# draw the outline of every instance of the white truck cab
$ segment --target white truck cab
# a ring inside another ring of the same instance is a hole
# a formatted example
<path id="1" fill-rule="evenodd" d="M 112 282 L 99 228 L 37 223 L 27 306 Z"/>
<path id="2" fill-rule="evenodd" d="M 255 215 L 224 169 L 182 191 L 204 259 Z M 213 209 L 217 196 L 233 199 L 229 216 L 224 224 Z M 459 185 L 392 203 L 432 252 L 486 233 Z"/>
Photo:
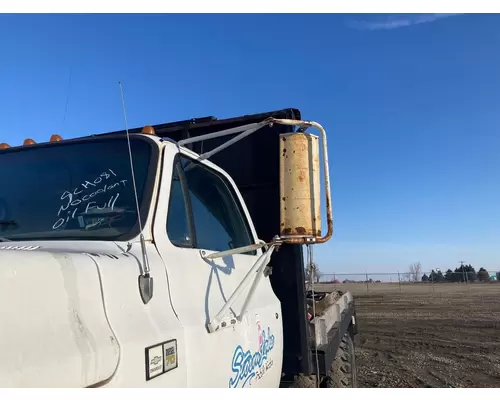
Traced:
<path id="1" fill-rule="evenodd" d="M 273 237 L 260 237 L 242 193 L 230 174 L 208 158 L 221 151 L 227 152 L 228 129 L 174 141 L 158 133 L 162 126 L 67 140 L 54 135 L 49 142 L 37 144 L 28 139 L 23 146 L 0 145 L 1 186 L 0 191 L 0 308 L 3 321 L 0 337 L 0 387 L 210 387 L 245 388 L 283 386 L 286 375 L 303 387 L 303 376 L 315 378 L 317 386 L 328 377 L 328 368 L 344 342 L 355 335 L 354 303 L 350 293 L 342 293 L 322 311 L 301 322 L 300 338 L 305 340 L 309 371 L 286 360 L 292 353 L 286 350 L 286 312 L 279 291 L 270 279 L 276 274 L 272 255 L 291 248 L 320 242 L 318 200 L 310 195 L 311 210 L 303 207 L 305 193 L 282 202 L 282 220 Z M 244 136 L 273 125 L 306 127 L 300 121 L 280 120 L 268 115 L 263 121 L 232 129 L 243 133 L 228 140 L 245 144 Z M 301 315 L 324 298 L 331 299 L 328 293 L 317 299 L 314 290 L 308 301 L 302 266 L 284 273 L 297 276 L 296 287 L 302 286 L 302 299 L 297 313 Z M 290 177 L 285 177 L 287 162 L 281 161 L 281 193 L 293 191 L 305 184 L 302 172 L 294 187 L 295 169 L 289 168 Z M 224 143 L 205 152 L 194 152 L 188 144 L 204 145 L 222 137 Z M 286 205 L 297 207 L 304 215 L 287 215 Z M 298 231 L 285 225 L 305 220 Z M 276 215 L 276 199 L 268 199 L 270 208 Z M 317 179 L 307 178 L 308 186 L 318 185 Z M 306 227 L 313 208 L 313 223 Z M 248 168 L 243 161 L 237 168 Z M 260 205 L 259 214 L 267 211 Z"/>

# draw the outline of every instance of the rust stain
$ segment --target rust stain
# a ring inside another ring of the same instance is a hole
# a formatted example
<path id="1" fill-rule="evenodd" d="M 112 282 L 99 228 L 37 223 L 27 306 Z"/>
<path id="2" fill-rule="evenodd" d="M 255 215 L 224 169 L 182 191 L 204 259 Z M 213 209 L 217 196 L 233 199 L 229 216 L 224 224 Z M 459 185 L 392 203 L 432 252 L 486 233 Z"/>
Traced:
<path id="1" fill-rule="evenodd" d="M 312 230 L 308 231 L 306 228 L 302 227 L 297 227 L 293 229 L 291 228 L 286 228 L 282 229 L 280 235 L 283 236 L 315 236 L 316 231 Z M 303 237 L 299 237 L 293 238 L 294 237 L 285 239 L 287 242 L 294 243 L 305 243 L 307 238 Z M 280 226 L 284 226 L 283 222 Z M 320 234 L 319 230 L 318 232 L 318 236 Z"/>
<path id="2" fill-rule="evenodd" d="M 306 174 L 304 170 L 301 170 L 299 173 L 298 178 L 301 183 L 304 183 L 306 176 L 305 176 Z"/>
<path id="3" fill-rule="evenodd" d="M 295 230 L 299 235 L 305 235 L 306 233 L 306 229 L 303 227 L 296 227 Z"/>
<path id="4" fill-rule="evenodd" d="M 280 182 L 282 199 L 280 229 L 285 243 L 296 244 L 308 244 L 313 237 L 315 243 L 323 243 L 331 237 L 333 221 L 328 217 L 328 228 L 324 238 L 321 237 L 321 220 L 315 208 L 310 210 L 309 204 L 313 199 L 316 207 L 317 202 L 312 193 L 312 183 L 316 184 L 316 180 L 320 181 L 317 168 L 321 158 L 314 152 L 316 144 L 304 135 L 297 134 L 287 138 L 286 145 L 284 140 L 279 147 L 284 157 L 280 162 L 281 173 Z M 309 184 L 311 161 L 314 165 L 314 181 Z M 328 215 L 331 210 L 331 201 L 327 193 L 326 209 Z M 309 149 L 313 146 L 312 159 Z"/>

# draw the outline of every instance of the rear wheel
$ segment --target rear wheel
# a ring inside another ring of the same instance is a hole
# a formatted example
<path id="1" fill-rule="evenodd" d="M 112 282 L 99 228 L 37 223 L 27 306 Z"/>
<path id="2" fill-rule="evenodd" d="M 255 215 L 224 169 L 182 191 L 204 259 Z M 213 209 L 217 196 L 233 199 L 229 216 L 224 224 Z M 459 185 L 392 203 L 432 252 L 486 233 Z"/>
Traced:
<path id="1" fill-rule="evenodd" d="M 346 332 L 342 339 L 334 360 L 328 371 L 327 375 L 322 381 L 320 385 L 321 388 L 353 388 L 357 387 L 357 383 L 354 342 L 352 336 L 349 332 Z M 294 382 L 288 387 L 292 388 L 316 388 L 317 386 L 315 376 L 305 376 L 299 375 L 294 378 Z"/>
<path id="2" fill-rule="evenodd" d="M 297 375 L 299 376 L 295 376 L 293 383 L 292 383 L 287 387 L 292 388 L 315 388 L 317 387 L 316 382 L 316 377 L 314 376 L 309 376 Z"/>
<path id="3" fill-rule="evenodd" d="M 335 358 L 329 370 L 326 378 L 325 378 L 322 386 L 328 388 L 353 388 L 357 387 L 356 365 L 355 360 L 355 349 L 352 335 L 347 331 L 342 339 Z"/>

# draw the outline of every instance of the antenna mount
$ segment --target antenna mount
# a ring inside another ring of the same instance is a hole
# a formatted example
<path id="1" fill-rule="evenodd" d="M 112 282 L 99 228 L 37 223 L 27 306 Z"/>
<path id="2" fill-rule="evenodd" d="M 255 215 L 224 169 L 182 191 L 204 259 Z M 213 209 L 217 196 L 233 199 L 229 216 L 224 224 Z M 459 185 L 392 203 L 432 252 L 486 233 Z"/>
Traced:
<path id="1" fill-rule="evenodd" d="M 143 229 L 137 192 L 133 165 L 133 161 L 127 119 L 122 85 L 119 81 L 122 104 L 125 124 L 128 149 L 134 194 L 140 231 L 140 237 L 141 250 L 143 261 L 142 271 L 138 278 L 139 288 L 140 294 L 143 302 L 146 304 L 150 301 L 153 295 L 153 279 L 150 275 L 150 268 L 146 250 L 145 239 L 143 233 Z"/>

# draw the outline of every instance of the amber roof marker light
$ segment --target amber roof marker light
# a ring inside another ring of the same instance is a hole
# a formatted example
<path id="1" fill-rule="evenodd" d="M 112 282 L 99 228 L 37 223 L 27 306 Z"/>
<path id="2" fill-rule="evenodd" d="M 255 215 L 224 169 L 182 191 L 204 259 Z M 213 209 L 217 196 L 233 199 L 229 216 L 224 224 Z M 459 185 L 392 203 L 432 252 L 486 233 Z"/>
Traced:
<path id="1" fill-rule="evenodd" d="M 152 126 L 148 125 L 145 125 L 142 130 L 142 134 L 153 135 L 155 135 L 155 130 Z"/>
<path id="2" fill-rule="evenodd" d="M 6 143 L 0 143 L 0 149 L 5 149 L 10 148 L 10 145 Z"/>
<path id="3" fill-rule="evenodd" d="M 57 134 L 53 134 L 50 138 L 50 142 L 54 142 L 61 141 L 63 140 L 61 136 Z"/>
<path id="4" fill-rule="evenodd" d="M 33 140 L 34 139 L 29 138 L 28 138 L 24 140 L 23 145 L 32 145 L 37 143 Z"/>

